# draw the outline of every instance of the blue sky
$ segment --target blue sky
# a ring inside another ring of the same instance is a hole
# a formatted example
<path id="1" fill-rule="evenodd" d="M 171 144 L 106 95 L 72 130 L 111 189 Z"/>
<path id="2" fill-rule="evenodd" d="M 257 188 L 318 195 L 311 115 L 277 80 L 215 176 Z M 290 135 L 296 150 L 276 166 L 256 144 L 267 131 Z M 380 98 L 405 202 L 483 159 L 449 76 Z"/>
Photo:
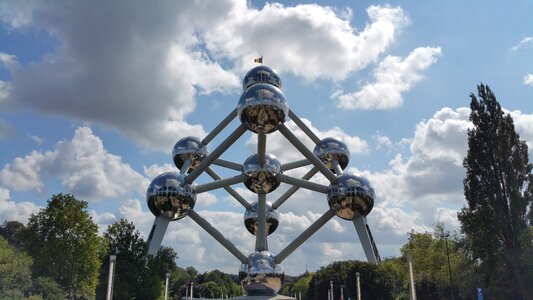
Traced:
<path id="1" fill-rule="evenodd" d="M 170 153 L 175 142 L 187 135 L 203 137 L 234 109 L 242 92 L 239 84 L 247 70 L 254 67 L 253 58 L 263 54 L 265 64 L 279 71 L 290 108 L 322 138 L 332 136 L 346 141 L 352 153 L 348 169 L 368 177 L 377 191 L 376 204 L 368 219 L 382 257 L 397 255 L 410 230 L 429 231 L 438 221 L 451 230 L 459 229 L 456 213 L 465 203 L 462 193 L 462 159 L 466 153 L 469 96 L 480 82 L 489 85 L 504 108 L 512 113 L 518 133 L 533 149 L 533 1 L 435 1 L 411 2 L 339 1 L 267 3 L 263 1 L 229 1 L 163 2 L 156 5 L 133 2 L 44 2 L 0 1 L 0 222 L 13 219 L 25 222 L 28 216 L 42 208 L 53 193 L 71 193 L 89 202 L 89 210 L 102 231 L 115 220 L 127 217 L 145 236 L 154 220 L 145 203 L 145 188 L 156 175 L 173 168 Z M 352 224 L 335 217 L 282 264 L 288 274 L 297 274 L 342 259 L 361 259 L 365 258 Z M 171 224 L 163 243 L 176 249 L 181 267 L 193 265 L 202 271 L 218 268 L 236 274 L 239 262 L 188 218 Z M 253 251 L 254 237 L 244 231 L 242 207 L 222 190 L 200 195 L 195 210 L 220 230 L 246 254 Z M 282 218 L 278 231 L 268 238 L 271 252 L 279 252 L 328 208 L 324 195 L 302 191 L 279 208 Z M 255 137 L 247 132 L 222 158 L 241 163 L 255 150 Z M 268 150 L 285 163 L 299 158 L 278 133 L 268 136 Z M 239 124 L 236 119 L 209 145 L 212 149 Z M 257 198 L 242 186 L 234 186 L 251 202 Z M 283 191 L 283 186 L 267 199 L 273 199 Z M 233 176 L 231 171 L 219 170 L 222 176 Z M 295 170 L 291 175 L 300 176 L 307 170 Z M 209 182 L 203 174 L 196 183 Z M 318 176 L 313 180 L 324 183 L 324 178 Z M 286 126 L 296 130 L 292 121 Z"/>

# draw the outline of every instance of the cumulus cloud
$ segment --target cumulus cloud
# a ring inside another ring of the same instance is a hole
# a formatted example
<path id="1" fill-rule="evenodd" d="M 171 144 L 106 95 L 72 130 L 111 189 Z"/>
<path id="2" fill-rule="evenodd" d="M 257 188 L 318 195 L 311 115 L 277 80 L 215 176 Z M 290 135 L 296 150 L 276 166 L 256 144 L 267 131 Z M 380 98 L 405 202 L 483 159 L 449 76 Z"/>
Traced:
<path id="1" fill-rule="evenodd" d="M 368 143 L 364 140 L 357 136 L 352 136 L 346 133 L 340 127 L 334 127 L 324 131 L 320 130 L 313 126 L 312 122 L 305 118 L 301 118 L 302 122 L 308 127 L 321 139 L 328 137 L 338 139 L 346 143 L 349 148 L 352 155 L 357 154 L 364 154 L 368 152 Z M 286 163 L 302 159 L 304 159 L 303 155 L 291 144 L 287 140 L 282 134 L 277 131 L 267 136 L 267 152 L 273 154 L 279 159 L 281 163 Z M 289 130 L 312 151 L 316 145 L 311 140 L 293 121 L 290 121 L 285 123 Z M 255 154 L 257 150 L 257 139 L 255 135 L 252 135 L 246 142 L 247 147 Z"/>
<path id="2" fill-rule="evenodd" d="M 250 66 L 253 57 L 260 53 L 280 71 L 293 73 L 309 80 L 320 78 L 341 79 L 375 61 L 395 40 L 399 31 L 409 21 L 401 8 L 386 6 L 370 6 L 367 10 L 369 21 L 361 31 L 351 27 L 349 11 L 311 4 L 290 7 L 279 4 L 267 4 L 259 10 L 243 0 L 204 2 L 179 2 L 169 1 L 156 6 L 130 3 L 119 8 L 111 3 L 74 2 L 67 5 L 61 2 L 16 2 L 2 3 L 0 18 L 14 30 L 25 28 L 39 28 L 57 40 L 57 48 L 43 56 L 42 60 L 26 65 L 18 63 L 9 54 L 2 54 L 2 60 L 10 62 L 7 66 L 12 78 L 10 82 L 0 82 L 0 96 L 15 105 L 29 107 L 43 112 L 91 122 L 116 129 L 146 148 L 166 151 L 172 147 L 169 135 L 178 139 L 186 135 L 205 136 L 202 125 L 189 123 L 186 118 L 195 108 L 195 97 L 198 93 L 233 92 L 238 90 L 240 74 Z"/>
<path id="3" fill-rule="evenodd" d="M 408 91 L 416 82 L 420 81 L 423 77 L 420 73 L 436 62 L 441 53 L 441 49 L 433 47 L 421 47 L 412 51 L 406 58 L 402 58 L 395 56 L 387 56 L 374 71 L 375 82 L 365 85 L 358 92 L 345 94 L 341 92 L 334 93 L 331 97 L 338 100 L 338 107 L 348 109 L 391 109 L 402 105 L 403 101 L 402 93 Z"/>
<path id="4" fill-rule="evenodd" d="M 15 158 L 12 163 L 5 165 L 0 172 L 0 180 L 4 186 L 11 188 L 17 191 L 24 191 L 33 190 L 39 193 L 43 193 L 45 188 L 42 176 L 57 176 L 61 179 L 63 187 L 69 192 L 87 200 L 100 200 L 120 197 L 132 194 L 143 194 L 148 184 L 148 180 L 135 171 L 127 164 L 123 163 L 120 157 L 107 152 L 100 138 L 94 135 L 89 127 L 80 127 L 75 132 L 71 141 L 64 141 L 58 142 L 54 150 L 43 152 L 33 151 L 24 157 Z"/>
<path id="5" fill-rule="evenodd" d="M 523 80 L 523 84 L 526 85 L 533 86 L 533 74 L 528 73 L 528 74 L 524 76 Z"/>
<path id="6" fill-rule="evenodd" d="M 10 192 L 7 188 L 0 187 L 0 223 L 3 223 L 5 221 L 16 221 L 26 224 L 31 214 L 37 213 L 41 207 L 38 206 L 31 202 L 24 201 L 16 202 L 10 199 Z"/>

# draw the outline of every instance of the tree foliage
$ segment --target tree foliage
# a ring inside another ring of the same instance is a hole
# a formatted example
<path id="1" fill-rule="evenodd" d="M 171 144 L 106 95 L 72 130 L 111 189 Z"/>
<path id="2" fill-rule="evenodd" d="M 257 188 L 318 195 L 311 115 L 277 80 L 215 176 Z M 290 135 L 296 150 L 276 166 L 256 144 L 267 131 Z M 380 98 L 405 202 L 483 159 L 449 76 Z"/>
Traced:
<path id="1" fill-rule="evenodd" d="M 492 298 L 521 299 L 532 299 L 533 293 L 532 261 L 527 258 L 533 250 L 531 238 L 528 227 L 531 221 L 527 214 L 533 202 L 533 185 L 532 166 L 529 162 L 526 143 L 516 133 L 511 116 L 503 112 L 499 103 L 489 87 L 482 84 L 478 86 L 478 98 L 471 93 L 471 110 L 470 119 L 474 126 L 468 133 L 468 152 L 463 164 L 467 173 L 464 182 L 464 191 L 467 204 L 458 215 L 466 240 L 466 246 L 472 259 L 479 262 L 479 273 L 482 279 L 482 285 Z"/>
<path id="2" fill-rule="evenodd" d="M 308 299 L 327 299 L 331 280 L 333 283 L 334 295 L 334 299 L 340 299 L 340 290 L 341 284 L 344 288 L 343 299 L 356 299 L 356 290 L 355 286 L 356 278 L 356 272 L 360 273 L 361 292 L 363 297 L 367 299 L 393 299 L 394 283 L 393 275 L 385 268 L 380 265 L 357 261 L 344 261 L 342 262 L 335 262 L 325 267 L 323 267 L 315 273 L 309 284 L 308 294 Z"/>
<path id="3" fill-rule="evenodd" d="M 20 231 L 20 236 L 26 250 L 34 259 L 33 270 L 34 277 L 50 277 L 60 285 L 68 294 L 69 298 L 89 298 L 94 296 L 98 280 L 98 271 L 101 264 L 100 257 L 105 248 L 105 244 L 102 238 L 98 236 L 98 228 L 87 212 L 87 202 L 78 200 L 72 195 L 57 194 L 48 201 L 46 209 L 41 209 L 39 213 L 31 215 L 27 227 Z"/>
<path id="4" fill-rule="evenodd" d="M 31 287 L 32 282 L 31 275 L 32 258 L 27 255 L 12 248 L 6 240 L 2 237 L 0 237 L 0 295 L 6 295 L 13 299 L 23 296 Z"/>

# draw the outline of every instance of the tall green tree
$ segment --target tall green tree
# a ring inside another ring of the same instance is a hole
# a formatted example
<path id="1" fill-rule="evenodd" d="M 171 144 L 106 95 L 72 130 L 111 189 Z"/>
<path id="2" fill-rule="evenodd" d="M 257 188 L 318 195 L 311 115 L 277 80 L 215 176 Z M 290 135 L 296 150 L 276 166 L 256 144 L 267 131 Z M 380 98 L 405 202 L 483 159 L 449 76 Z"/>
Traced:
<path id="1" fill-rule="evenodd" d="M 470 119 L 474 127 L 468 131 L 468 152 L 463 164 L 467 173 L 464 182 L 464 192 L 467 204 L 458 215 L 463 231 L 466 236 L 467 245 L 473 260 L 479 261 L 483 283 L 491 297 L 502 299 L 533 299 L 533 280 L 531 272 L 531 262 L 525 259 L 527 254 L 533 251 L 531 237 L 528 231 L 528 219 L 527 212 L 533 202 L 533 187 L 532 166 L 529 162 L 526 144 L 515 131 L 512 116 L 504 113 L 494 94 L 489 87 L 482 84 L 478 86 L 478 97 L 471 93 L 471 110 Z"/>
<path id="2" fill-rule="evenodd" d="M 18 236 L 18 232 L 19 232 L 24 229 L 24 224 L 21 223 L 17 221 L 5 221 L 0 227 L 0 235 L 4 237 L 10 245 L 11 245 L 19 249 L 22 248 L 22 242 Z"/>
<path id="3" fill-rule="evenodd" d="M 80 298 L 93 298 L 98 281 L 99 270 L 101 263 L 100 258 L 106 247 L 104 240 L 98 236 L 98 228 L 87 212 L 87 202 L 76 199 L 72 194 L 58 194 L 51 197 L 45 208 L 30 216 L 28 224 L 20 233 L 21 239 L 27 251 L 34 259 L 33 270 L 34 277 L 50 277 L 55 281 L 67 292 L 69 299 Z"/>

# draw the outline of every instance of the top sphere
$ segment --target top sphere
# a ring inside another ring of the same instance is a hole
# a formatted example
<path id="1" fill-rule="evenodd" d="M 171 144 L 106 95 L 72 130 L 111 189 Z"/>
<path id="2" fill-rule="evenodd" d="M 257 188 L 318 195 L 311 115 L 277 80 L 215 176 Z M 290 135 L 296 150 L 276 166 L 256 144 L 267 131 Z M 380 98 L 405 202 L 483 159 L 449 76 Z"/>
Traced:
<path id="1" fill-rule="evenodd" d="M 375 193 L 374 189 L 368 180 L 364 177 L 349 173 L 345 173 L 338 177 L 336 181 L 330 185 L 327 194 L 327 198 L 330 208 L 334 210 L 337 216 L 346 220 L 352 220 L 359 215 L 366 216 L 372 210 L 374 203 Z"/>
<path id="2" fill-rule="evenodd" d="M 189 209 L 193 209 L 196 201 L 196 194 L 195 185 L 185 183 L 185 175 L 175 172 L 166 172 L 153 179 L 147 190 L 147 203 L 150 210 L 155 216 L 164 215 L 171 220 L 178 220 L 186 216 Z"/>
<path id="3" fill-rule="evenodd" d="M 198 137 L 189 136 L 181 139 L 174 145 L 172 153 L 173 161 L 176 166 L 180 171 L 187 159 L 191 160 L 189 167 L 188 172 L 192 171 L 196 167 L 197 167 L 201 160 L 208 155 L 207 146 L 203 145 L 201 140 Z"/>
<path id="4" fill-rule="evenodd" d="M 325 138 L 317 145 L 315 147 L 313 151 L 314 155 L 318 157 L 330 170 L 334 170 L 333 161 L 334 159 L 339 163 L 340 167 L 344 170 L 347 166 L 349 162 L 350 152 L 348 146 L 343 142 L 339 140 L 332 138 Z"/>
<path id="5" fill-rule="evenodd" d="M 245 75 L 243 82 L 243 90 L 245 90 L 251 86 L 257 83 L 265 83 L 273 85 L 281 89 L 282 86 L 280 78 L 276 71 L 269 67 L 261 65 L 253 68 Z"/>

